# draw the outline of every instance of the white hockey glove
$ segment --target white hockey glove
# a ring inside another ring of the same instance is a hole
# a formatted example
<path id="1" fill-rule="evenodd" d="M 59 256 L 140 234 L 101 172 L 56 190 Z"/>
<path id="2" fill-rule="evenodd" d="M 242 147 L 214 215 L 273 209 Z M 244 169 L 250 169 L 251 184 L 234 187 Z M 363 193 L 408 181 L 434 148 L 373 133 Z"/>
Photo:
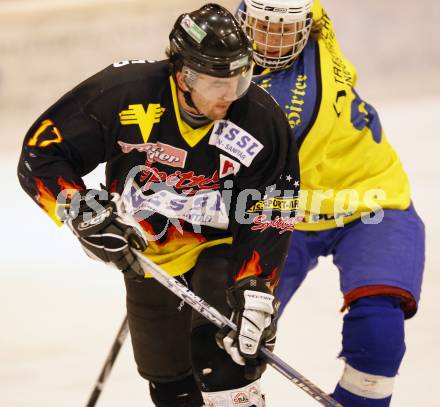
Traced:
<path id="1" fill-rule="evenodd" d="M 250 277 L 239 281 L 227 290 L 227 298 L 228 304 L 232 309 L 232 319 L 237 325 L 238 332 L 232 331 L 229 327 L 225 327 L 220 330 L 216 337 L 218 345 L 226 351 L 237 364 L 245 365 L 245 375 L 248 380 L 257 380 L 265 370 L 266 364 L 259 356 L 260 349 L 263 345 L 272 350 L 275 344 L 276 330 L 274 320 L 279 306 L 279 302 L 273 295 L 263 280 L 255 277 Z"/>
<path id="2" fill-rule="evenodd" d="M 124 213 L 120 196 L 115 193 L 109 194 L 105 191 L 100 191 L 99 195 L 108 197 L 106 199 L 98 198 L 89 192 L 86 197 L 82 199 L 78 210 L 71 212 L 71 216 L 66 220 L 74 233 L 78 238 L 83 248 L 89 257 L 108 263 L 112 263 L 128 277 L 135 279 L 143 278 L 144 272 L 140 264 L 131 251 L 132 247 L 143 252 L 147 247 L 148 243 L 134 218 Z"/>

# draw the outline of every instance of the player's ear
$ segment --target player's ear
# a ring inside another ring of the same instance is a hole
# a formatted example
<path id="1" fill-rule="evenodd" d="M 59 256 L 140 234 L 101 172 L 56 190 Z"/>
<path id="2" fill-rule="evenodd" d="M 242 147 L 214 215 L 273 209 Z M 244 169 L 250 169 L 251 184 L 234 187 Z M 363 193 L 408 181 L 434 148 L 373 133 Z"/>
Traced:
<path id="1" fill-rule="evenodd" d="M 185 92 L 190 90 L 186 84 L 184 79 L 182 71 L 176 71 L 175 77 L 177 82 L 178 88 Z"/>

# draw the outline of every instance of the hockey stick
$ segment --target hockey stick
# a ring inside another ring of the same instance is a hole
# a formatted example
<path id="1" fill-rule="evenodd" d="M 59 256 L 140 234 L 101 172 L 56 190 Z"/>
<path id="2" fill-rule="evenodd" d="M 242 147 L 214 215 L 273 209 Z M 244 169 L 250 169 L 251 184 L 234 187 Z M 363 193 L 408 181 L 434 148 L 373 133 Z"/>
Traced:
<path id="1" fill-rule="evenodd" d="M 131 249 L 142 265 L 144 265 L 149 273 L 160 283 L 171 291 L 207 319 L 220 328 L 227 326 L 236 331 L 238 327 L 226 317 L 199 297 L 189 289 L 135 249 Z M 293 383 L 299 387 L 322 405 L 329 407 L 343 407 L 343 406 L 302 375 L 287 364 L 264 346 L 261 350 L 261 354 L 266 361 L 270 365 Z"/>
<path id="2" fill-rule="evenodd" d="M 94 388 L 86 405 L 86 407 L 94 407 L 102 391 L 104 385 L 110 373 L 114 363 L 129 331 L 128 324 L 127 316 L 125 316 L 120 328 L 114 341 L 111 348 L 110 352 L 107 357 L 103 367 L 98 378 Z"/>

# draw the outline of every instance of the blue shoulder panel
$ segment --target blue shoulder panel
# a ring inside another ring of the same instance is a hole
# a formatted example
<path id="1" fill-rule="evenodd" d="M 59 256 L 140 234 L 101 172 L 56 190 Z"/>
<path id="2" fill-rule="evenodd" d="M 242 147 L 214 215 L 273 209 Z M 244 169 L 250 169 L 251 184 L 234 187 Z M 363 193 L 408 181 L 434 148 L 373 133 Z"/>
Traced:
<path id="1" fill-rule="evenodd" d="M 297 143 L 302 140 L 315 118 L 320 96 L 320 87 L 318 75 L 319 65 L 319 61 L 316 61 L 318 47 L 315 41 L 309 41 L 306 47 L 297 60 L 288 68 L 259 75 L 254 76 L 253 81 L 271 94 L 285 112 Z"/>

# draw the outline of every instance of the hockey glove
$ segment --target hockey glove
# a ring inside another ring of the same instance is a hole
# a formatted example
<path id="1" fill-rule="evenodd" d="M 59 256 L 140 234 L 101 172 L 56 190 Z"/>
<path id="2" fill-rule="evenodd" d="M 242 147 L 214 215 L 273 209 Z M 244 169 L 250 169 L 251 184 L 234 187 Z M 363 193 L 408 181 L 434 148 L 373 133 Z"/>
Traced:
<path id="1" fill-rule="evenodd" d="M 237 332 L 232 331 L 229 327 L 225 327 L 220 330 L 216 337 L 218 345 L 226 351 L 237 364 L 245 365 L 245 377 L 249 380 L 257 380 L 265 370 L 267 364 L 258 356 L 261 346 L 266 346 L 269 350 L 273 350 L 275 344 L 276 328 L 273 321 L 276 315 L 279 305 L 279 301 L 273 296 L 263 280 L 255 277 L 250 277 L 239 281 L 227 290 L 227 300 L 228 304 L 232 309 L 232 321 L 237 324 Z"/>
<path id="2" fill-rule="evenodd" d="M 95 196 L 87 197 L 82 199 L 79 208 L 73 217 L 66 219 L 70 227 L 78 238 L 88 256 L 94 259 L 113 264 L 129 278 L 138 279 L 143 278 L 144 274 L 142 267 L 129 248 L 134 248 L 141 251 L 145 250 L 148 244 L 137 222 L 131 217 L 125 215 L 122 209 L 122 203 L 119 194 L 113 193 L 108 195 L 108 199 L 99 199 L 95 200 Z"/>

